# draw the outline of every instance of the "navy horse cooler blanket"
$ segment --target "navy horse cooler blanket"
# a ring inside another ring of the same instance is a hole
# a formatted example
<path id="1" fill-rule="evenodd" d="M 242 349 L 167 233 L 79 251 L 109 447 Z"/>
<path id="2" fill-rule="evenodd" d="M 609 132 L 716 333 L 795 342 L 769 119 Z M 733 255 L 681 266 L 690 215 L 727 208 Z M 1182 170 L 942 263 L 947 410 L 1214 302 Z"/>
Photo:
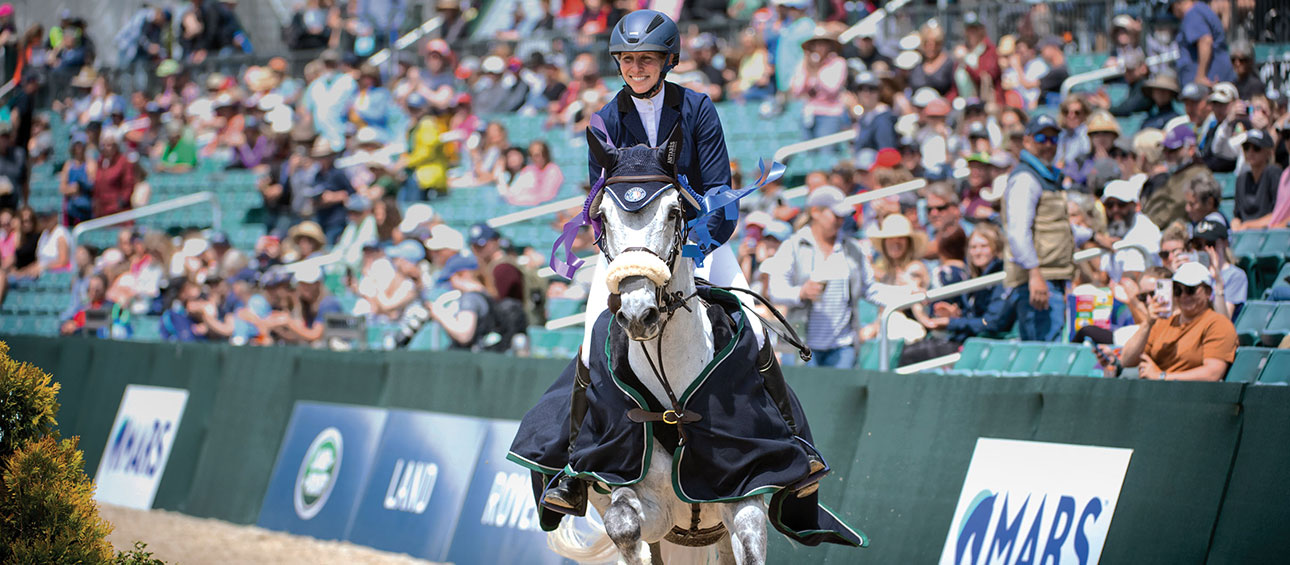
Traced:
<path id="1" fill-rule="evenodd" d="M 715 357 L 678 399 L 685 411 L 701 414 L 701 421 L 683 424 L 686 440 L 682 444 L 676 426 L 659 422 L 633 423 L 626 415 L 634 407 L 661 413 L 666 407 L 651 395 L 630 368 L 627 355 L 628 339 L 606 310 L 595 323 L 591 342 L 600 354 L 590 355 L 590 384 L 586 390 L 589 407 L 572 454 L 568 447 L 570 400 L 576 367 L 576 358 L 524 417 L 507 458 L 533 471 L 533 487 L 544 531 L 554 531 L 563 515 L 541 507 L 542 494 L 551 479 L 562 472 L 613 486 L 633 485 L 644 478 L 651 464 L 652 442 L 656 440 L 673 453 L 673 488 L 677 497 L 688 503 L 726 502 L 770 493 L 769 518 L 775 528 L 797 542 L 813 546 L 824 542 L 855 546 L 868 545 L 864 533 L 849 526 L 818 501 L 818 493 L 800 499 L 786 488 L 808 475 L 807 451 L 816 453 L 801 405 L 790 389 L 791 403 L 800 434 L 794 437 L 762 384 L 756 364 L 757 344 L 738 299 L 727 291 L 699 287 L 714 332 Z"/>

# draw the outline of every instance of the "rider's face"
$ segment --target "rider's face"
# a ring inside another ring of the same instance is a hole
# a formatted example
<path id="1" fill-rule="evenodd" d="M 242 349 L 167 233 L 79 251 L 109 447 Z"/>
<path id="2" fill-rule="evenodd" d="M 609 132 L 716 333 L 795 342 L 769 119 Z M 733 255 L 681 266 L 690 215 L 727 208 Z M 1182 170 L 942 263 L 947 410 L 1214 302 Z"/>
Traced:
<path id="1" fill-rule="evenodd" d="M 657 52 L 630 52 L 622 53 L 617 56 L 622 74 L 627 85 L 636 93 L 646 93 L 657 83 L 662 73 L 665 55 Z"/>

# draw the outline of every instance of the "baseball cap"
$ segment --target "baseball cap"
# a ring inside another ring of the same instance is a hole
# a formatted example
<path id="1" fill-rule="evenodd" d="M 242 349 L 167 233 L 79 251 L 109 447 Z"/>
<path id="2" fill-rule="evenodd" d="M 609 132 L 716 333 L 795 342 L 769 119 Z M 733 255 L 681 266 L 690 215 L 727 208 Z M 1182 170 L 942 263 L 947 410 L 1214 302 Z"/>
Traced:
<path id="1" fill-rule="evenodd" d="M 856 86 L 876 87 L 880 86 L 880 79 L 874 72 L 865 71 L 858 74 L 856 78 Z"/>
<path id="2" fill-rule="evenodd" d="M 311 284 L 320 282 L 323 278 L 323 273 L 321 268 L 316 265 L 306 265 L 296 269 L 293 276 L 295 283 Z"/>
<path id="3" fill-rule="evenodd" d="M 1229 82 L 1220 82 L 1214 86 L 1209 97 L 1210 102 L 1225 103 L 1229 103 L 1237 99 L 1239 95 L 1235 86 Z"/>
<path id="4" fill-rule="evenodd" d="M 469 228 L 468 234 L 468 238 L 472 246 L 482 246 L 491 241 L 500 238 L 500 234 L 493 228 L 485 223 L 480 222 L 473 225 Z"/>
<path id="5" fill-rule="evenodd" d="M 1196 143 L 1196 135 L 1189 122 L 1176 125 L 1168 130 L 1165 134 L 1162 145 L 1165 149 L 1174 150 Z"/>
<path id="6" fill-rule="evenodd" d="M 414 263 L 425 259 L 425 250 L 424 246 L 413 240 L 405 240 L 397 244 L 386 247 L 385 252 L 388 257 L 398 259 L 402 259 Z"/>
<path id="7" fill-rule="evenodd" d="M 370 210 L 372 206 L 370 200 L 361 194 L 355 193 L 348 198 L 345 205 L 347 210 L 353 212 L 362 212 Z"/>
<path id="8" fill-rule="evenodd" d="M 260 279 L 261 287 L 267 288 L 283 284 L 289 284 L 291 281 L 291 275 L 283 267 L 272 267 L 264 272 Z"/>
<path id="9" fill-rule="evenodd" d="M 1270 136 L 1263 131 L 1258 129 L 1250 129 L 1244 133 L 1244 138 L 1241 142 L 1241 146 L 1248 145 L 1253 145 L 1260 149 L 1267 149 L 1273 147 L 1274 144 Z"/>
<path id="10" fill-rule="evenodd" d="M 1102 201 L 1114 199 L 1123 202 L 1137 202 L 1139 198 L 1142 187 L 1146 179 L 1141 175 L 1135 175 L 1130 180 L 1112 180 L 1106 184 L 1103 192 Z"/>
<path id="11" fill-rule="evenodd" d="M 951 110 L 950 104 L 942 98 L 939 97 L 932 100 L 925 106 L 924 110 L 927 116 L 936 116 L 943 117 L 948 115 Z"/>
<path id="12" fill-rule="evenodd" d="M 478 269 L 478 261 L 472 256 L 457 255 L 449 259 L 439 274 L 437 280 L 441 283 L 446 282 L 454 275 L 463 271 Z"/>
<path id="13" fill-rule="evenodd" d="M 985 124 L 980 122 L 973 122 L 969 128 L 968 135 L 969 139 L 978 138 L 989 139 L 989 132 Z"/>
<path id="14" fill-rule="evenodd" d="M 853 207 L 844 203 L 845 196 L 839 188 L 830 185 L 826 185 L 818 188 L 811 193 L 807 200 L 807 207 L 823 207 L 828 208 L 836 215 L 840 217 L 848 217 L 854 213 Z"/>
<path id="15" fill-rule="evenodd" d="M 1213 279 L 1208 269 L 1199 263 L 1195 262 L 1189 262 L 1180 266 L 1174 274 L 1171 280 L 1175 283 L 1190 287 L 1196 287 L 1203 283 L 1212 287 L 1214 283 Z"/>
<path id="16" fill-rule="evenodd" d="M 413 231 L 420 225 L 434 219 L 435 215 L 435 211 L 430 205 L 422 203 L 414 203 L 408 207 L 404 214 L 403 218 L 398 227 L 399 231 L 404 233 Z"/>
<path id="17" fill-rule="evenodd" d="M 1055 132 L 1060 132 L 1060 128 L 1057 122 L 1052 116 L 1045 114 L 1039 114 L 1030 120 L 1026 127 L 1025 132 L 1027 136 L 1033 136 L 1047 130 L 1052 130 Z"/>
<path id="18" fill-rule="evenodd" d="M 1207 220 L 1203 220 L 1191 226 L 1192 237 L 1208 241 L 1227 240 L 1229 235 L 1228 228 L 1221 223 Z"/>
<path id="19" fill-rule="evenodd" d="M 786 222 L 779 220 L 773 220 L 765 226 L 762 233 L 763 238 L 770 237 L 775 239 L 780 242 L 786 241 L 792 234 L 792 226 Z"/>
<path id="20" fill-rule="evenodd" d="M 429 251 L 446 250 L 460 251 L 465 247 L 463 235 L 456 230 L 444 224 L 438 224 L 431 228 L 429 237 L 424 244 Z"/>
<path id="21" fill-rule="evenodd" d="M 1209 96 L 1210 92 L 1207 86 L 1194 83 L 1189 83 L 1182 88 L 1179 98 L 1185 101 L 1197 101 L 1202 100 Z"/>
<path id="22" fill-rule="evenodd" d="M 765 228 L 773 219 L 769 213 L 761 210 L 750 212 L 745 223 L 746 226 L 751 226 L 756 225 Z"/>

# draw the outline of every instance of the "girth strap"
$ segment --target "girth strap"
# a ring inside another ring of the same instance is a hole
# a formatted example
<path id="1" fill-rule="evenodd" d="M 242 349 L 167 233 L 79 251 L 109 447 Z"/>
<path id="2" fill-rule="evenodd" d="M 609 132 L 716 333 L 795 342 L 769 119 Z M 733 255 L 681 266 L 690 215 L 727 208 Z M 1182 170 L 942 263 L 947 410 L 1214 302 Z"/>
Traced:
<path id="1" fill-rule="evenodd" d="M 627 415 L 628 419 L 637 423 L 654 422 L 661 422 L 672 425 L 694 423 L 702 420 L 702 416 L 696 412 L 688 411 L 667 410 L 662 412 L 651 412 L 639 408 L 635 408 L 628 411 Z"/>

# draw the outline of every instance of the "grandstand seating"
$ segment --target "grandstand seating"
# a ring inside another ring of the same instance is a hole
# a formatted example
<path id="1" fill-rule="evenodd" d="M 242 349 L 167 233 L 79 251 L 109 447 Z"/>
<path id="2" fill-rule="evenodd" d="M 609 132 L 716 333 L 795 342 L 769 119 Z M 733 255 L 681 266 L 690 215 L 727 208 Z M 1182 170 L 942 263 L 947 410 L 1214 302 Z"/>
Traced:
<path id="1" fill-rule="evenodd" d="M 1102 373 L 1094 354 L 1087 346 L 1059 343 L 1019 342 L 978 338 L 970 338 L 965 342 L 959 359 L 947 373 L 968 376 L 1015 376 L 1062 375 L 1100 377 Z"/>
<path id="2" fill-rule="evenodd" d="M 1269 330 L 1269 326 L 1278 309 L 1278 303 L 1266 301 L 1248 301 L 1243 307 L 1235 323 L 1236 332 L 1241 345 L 1251 345 L 1258 344 Z"/>

